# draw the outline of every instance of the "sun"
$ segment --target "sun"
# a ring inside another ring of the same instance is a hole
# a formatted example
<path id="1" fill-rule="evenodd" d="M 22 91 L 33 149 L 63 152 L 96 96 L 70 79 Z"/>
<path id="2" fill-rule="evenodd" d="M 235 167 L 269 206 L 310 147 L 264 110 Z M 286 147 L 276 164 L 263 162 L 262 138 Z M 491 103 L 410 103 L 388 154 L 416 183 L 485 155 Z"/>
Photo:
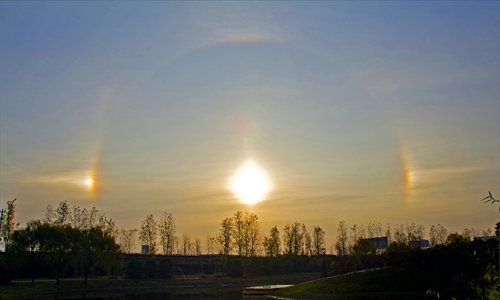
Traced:
<path id="1" fill-rule="evenodd" d="M 84 186 L 86 186 L 89 190 L 93 190 L 95 186 L 95 182 L 93 178 L 91 177 L 86 178 L 83 182 Z"/>
<path id="2" fill-rule="evenodd" d="M 229 188 L 241 202 L 250 205 L 255 204 L 265 199 L 265 197 L 270 191 L 272 189 L 272 185 L 265 171 L 254 162 L 250 160 L 243 164 L 243 166 L 239 168 L 231 178 L 229 184 Z"/>

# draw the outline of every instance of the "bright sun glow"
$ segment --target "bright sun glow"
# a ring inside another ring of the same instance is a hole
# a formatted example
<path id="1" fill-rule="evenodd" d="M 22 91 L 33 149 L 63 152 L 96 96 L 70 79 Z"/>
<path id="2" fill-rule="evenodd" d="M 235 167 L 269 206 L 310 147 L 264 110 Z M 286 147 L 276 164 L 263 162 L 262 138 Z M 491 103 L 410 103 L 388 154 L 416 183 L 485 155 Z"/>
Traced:
<path id="1" fill-rule="evenodd" d="M 89 190 L 93 190 L 94 186 L 94 179 L 90 177 L 86 178 L 88 179 L 85 179 L 83 183 Z"/>
<path id="2" fill-rule="evenodd" d="M 236 196 L 242 202 L 249 205 L 252 205 L 263 200 L 272 187 L 272 185 L 264 170 L 261 169 L 257 164 L 252 161 L 248 161 L 239 169 L 238 169 L 230 180 L 229 185 L 230 190 L 234 192 Z"/>

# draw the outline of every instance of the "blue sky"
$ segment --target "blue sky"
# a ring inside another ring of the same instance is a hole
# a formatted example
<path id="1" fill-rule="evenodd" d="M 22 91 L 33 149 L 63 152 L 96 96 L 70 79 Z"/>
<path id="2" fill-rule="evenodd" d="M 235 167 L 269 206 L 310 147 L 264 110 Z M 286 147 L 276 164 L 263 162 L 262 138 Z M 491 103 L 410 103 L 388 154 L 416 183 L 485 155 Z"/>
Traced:
<path id="1" fill-rule="evenodd" d="M 81 206 L 95 205 L 115 219 L 120 226 L 137 227 L 146 214 L 168 211 L 177 216 L 179 231 L 202 237 L 216 232 L 218 221 L 239 209 L 256 211 L 266 228 L 296 220 L 325 227 L 331 241 L 339 219 L 361 223 L 374 219 L 388 224 L 418 222 L 428 226 L 439 223 L 457 231 L 466 226 L 489 227 L 498 219 L 497 211 L 478 202 L 491 189 L 494 195 L 500 194 L 500 12 L 499 2 L 442 2 L 219 2 L 75 3 L 0 2 L 0 202 L 17 197 L 20 221 L 42 216 L 44 206 L 65 200 Z M 250 208 L 238 202 L 227 188 L 228 177 L 248 159 L 253 159 L 267 172 L 274 185 L 266 200 Z M 88 176 L 94 177 L 99 187 L 90 192 L 83 183 Z"/>

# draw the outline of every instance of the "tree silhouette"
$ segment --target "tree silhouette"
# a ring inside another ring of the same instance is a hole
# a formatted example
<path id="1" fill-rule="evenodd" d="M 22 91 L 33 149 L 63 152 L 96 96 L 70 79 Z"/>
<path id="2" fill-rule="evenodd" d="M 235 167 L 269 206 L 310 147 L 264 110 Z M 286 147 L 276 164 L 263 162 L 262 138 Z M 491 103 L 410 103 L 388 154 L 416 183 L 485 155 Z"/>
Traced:
<path id="1" fill-rule="evenodd" d="M 156 254 L 157 248 L 158 223 L 154 220 L 153 214 L 149 214 L 146 218 L 141 224 L 140 238 L 141 240 L 144 244 L 149 246 L 149 253 L 147 254 L 152 254 L 152 255 Z"/>
<path id="2" fill-rule="evenodd" d="M 487 196 L 482 199 L 483 203 L 489 203 L 491 204 L 500 203 L 500 200 L 494 198 L 492 195 L 491 191 L 489 191 Z M 500 210 L 500 205 L 499 207 L 499 212 Z"/>
<path id="3" fill-rule="evenodd" d="M 172 255 L 174 251 L 175 232 L 176 232 L 175 220 L 172 214 L 165 212 L 163 218 L 160 219 L 158 223 L 160 237 L 163 253 L 165 255 Z"/>

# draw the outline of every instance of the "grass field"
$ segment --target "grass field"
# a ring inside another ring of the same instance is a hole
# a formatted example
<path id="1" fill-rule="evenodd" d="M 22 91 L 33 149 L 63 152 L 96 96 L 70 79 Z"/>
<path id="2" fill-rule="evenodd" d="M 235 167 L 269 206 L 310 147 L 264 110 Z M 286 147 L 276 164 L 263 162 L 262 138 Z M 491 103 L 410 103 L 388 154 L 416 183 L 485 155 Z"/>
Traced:
<path id="1" fill-rule="evenodd" d="M 316 299 L 331 298 L 334 294 L 336 299 L 350 299 L 354 298 L 359 299 L 388 299 L 392 298 L 421 299 L 436 299 L 436 296 L 425 296 L 428 290 L 439 292 L 441 297 L 461 296 L 470 294 L 471 291 L 467 285 L 443 280 L 435 277 L 431 274 L 425 274 L 421 272 L 408 270 L 397 270 L 387 269 L 385 270 L 375 270 L 366 272 L 337 276 L 325 279 L 314 280 L 306 282 L 284 289 L 278 291 L 277 295 L 283 297 L 309 299 Z"/>

